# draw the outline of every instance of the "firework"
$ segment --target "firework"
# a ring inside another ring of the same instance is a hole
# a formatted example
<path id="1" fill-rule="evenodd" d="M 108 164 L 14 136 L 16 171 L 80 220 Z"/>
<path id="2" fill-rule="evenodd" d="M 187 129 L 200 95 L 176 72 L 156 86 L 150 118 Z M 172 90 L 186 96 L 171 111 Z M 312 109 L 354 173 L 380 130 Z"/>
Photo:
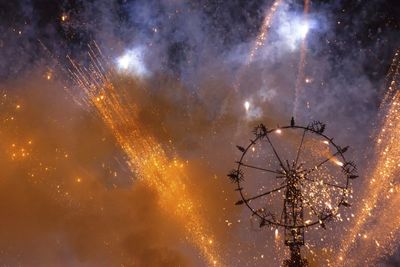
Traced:
<path id="1" fill-rule="evenodd" d="M 378 212 L 379 211 L 374 212 L 374 218 L 376 221 L 371 228 L 366 227 L 365 231 L 359 234 L 359 241 L 356 248 L 358 252 L 356 257 L 352 257 L 352 266 L 358 266 L 365 264 L 368 266 L 374 266 L 378 260 L 385 256 L 393 254 L 398 246 L 400 218 L 400 213 L 397 211 L 400 204 L 400 186 L 392 184 L 387 192 L 384 193 L 383 200 L 385 208 Z"/>
<path id="2" fill-rule="evenodd" d="M 272 19 L 282 1 L 283 0 L 275 0 L 273 4 L 270 9 L 267 10 L 266 15 L 264 18 L 262 26 L 259 35 L 258 35 L 254 44 L 249 53 L 246 64 L 248 65 L 252 63 L 257 52 L 265 43 L 266 40 L 268 36 L 269 30 L 271 26 Z"/>
<path id="3" fill-rule="evenodd" d="M 348 200 L 351 195 L 350 180 L 358 177 L 355 164 L 346 160 L 343 154 L 347 151 L 348 147 L 340 147 L 324 134 L 325 125 L 319 122 L 314 122 L 305 127 L 296 125 L 293 117 L 290 125 L 274 129 L 267 129 L 262 123 L 254 129 L 255 139 L 250 141 L 249 146 L 236 146 L 242 153 L 237 163 L 237 167 L 228 174 L 229 179 L 238 186 L 235 190 L 239 192 L 241 198 L 235 205 L 244 205 L 251 210 L 253 216 L 259 220 L 260 227 L 280 227 L 284 228 L 283 238 L 285 245 L 290 248 L 290 260 L 285 260 L 284 266 L 308 266 L 307 261 L 302 258 L 300 249 L 305 243 L 304 239 L 305 229 L 317 225 L 326 229 L 326 223 L 334 219 L 342 221 L 342 216 L 339 212 L 340 206 L 349 207 Z M 283 136 L 291 136 L 297 141 L 295 146 L 282 146 Z M 275 231 L 275 239 L 278 240 L 279 232 Z M 283 205 L 277 204 L 283 200 Z M 318 150 L 322 153 L 314 153 Z M 319 154 L 323 157 L 315 156 Z"/>
<path id="4" fill-rule="evenodd" d="M 194 244 L 205 258 L 210 266 L 223 266 L 217 252 L 217 245 L 203 218 L 199 213 L 199 207 L 187 190 L 185 169 L 187 164 L 176 158 L 170 158 L 162 146 L 153 138 L 143 131 L 139 126 L 137 118 L 137 108 L 134 104 L 126 102 L 127 94 L 121 88 L 117 89 L 111 79 L 112 73 L 104 63 L 105 59 L 96 45 L 91 47 L 89 54 L 91 61 L 89 68 L 82 67 L 70 59 L 72 66 L 70 73 L 74 81 L 84 94 L 84 102 L 95 110 L 97 114 L 109 128 L 119 145 L 125 153 L 128 159 L 127 163 L 132 173 L 142 182 L 158 194 L 159 204 L 166 213 L 171 214 L 182 224 L 187 233 L 186 239 Z"/>
<path id="5" fill-rule="evenodd" d="M 340 266 L 344 264 L 348 264 L 346 256 L 353 247 L 364 247 L 363 251 L 370 251 L 368 257 L 368 261 L 373 261 L 383 254 L 389 253 L 394 249 L 382 244 L 394 244 L 393 239 L 399 227 L 400 216 L 397 208 L 400 203 L 400 197 L 396 194 L 398 190 L 395 179 L 398 175 L 399 171 L 400 153 L 400 144 L 397 139 L 400 134 L 400 92 L 398 86 L 400 64 L 398 58 L 400 52 L 397 52 L 393 61 L 388 77 L 392 76 L 388 81 L 389 86 L 385 97 L 381 107 L 381 113 L 387 113 L 383 116 L 383 122 L 382 127 L 375 140 L 375 149 L 377 152 L 377 158 L 362 197 L 363 201 L 362 205 L 355 217 L 356 219 L 354 226 L 349 229 L 342 242 L 340 252 L 338 256 L 338 261 L 335 266 Z M 362 231 L 368 226 L 368 220 L 373 216 L 378 219 L 373 224 L 369 231 L 371 238 Z M 378 215 L 378 207 L 385 207 Z"/>
<path id="6" fill-rule="evenodd" d="M 272 19 L 278 8 L 282 2 L 282 0 L 275 0 L 271 7 L 267 10 L 259 33 L 256 38 L 255 42 L 251 48 L 245 64 L 239 71 L 235 81 L 234 86 L 235 92 L 239 88 L 241 80 L 246 68 L 252 63 L 257 52 L 265 43 L 272 23 Z"/>
<path id="7" fill-rule="evenodd" d="M 303 28 L 302 33 L 303 36 L 302 41 L 300 53 L 300 59 L 298 67 L 298 72 L 295 87 L 295 99 L 293 113 L 296 118 L 298 114 L 299 97 L 300 95 L 301 86 L 304 80 L 304 70 L 306 62 L 306 56 L 307 44 L 306 37 L 308 30 L 308 25 L 307 25 L 310 2 L 310 0 L 304 0 L 304 13 L 306 24 Z M 308 81 L 306 78 L 306 83 L 308 83 Z"/>

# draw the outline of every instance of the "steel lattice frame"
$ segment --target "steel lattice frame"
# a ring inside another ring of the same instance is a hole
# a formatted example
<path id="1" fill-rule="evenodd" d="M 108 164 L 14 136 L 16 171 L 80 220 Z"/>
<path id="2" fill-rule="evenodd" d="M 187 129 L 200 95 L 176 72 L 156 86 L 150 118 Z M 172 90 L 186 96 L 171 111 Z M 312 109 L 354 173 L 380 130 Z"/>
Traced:
<path id="1" fill-rule="evenodd" d="M 260 227 L 271 225 L 277 227 L 283 227 L 285 230 L 285 245 L 289 246 L 291 251 L 291 260 L 286 261 L 284 265 L 291 266 L 307 266 L 306 260 L 301 259 L 300 252 L 300 246 L 304 245 L 304 229 L 318 224 L 324 228 L 326 221 L 337 216 L 340 206 L 349 207 L 348 201 L 350 180 L 358 177 L 356 167 L 354 163 L 346 160 L 344 154 L 347 151 L 348 147 L 343 148 L 338 145 L 330 138 L 324 134 L 325 124 L 318 122 L 314 122 L 306 126 L 296 126 L 293 117 L 290 125 L 272 129 L 268 129 L 262 124 L 256 127 L 254 131 L 255 139 L 250 140 L 250 144 L 246 147 L 237 146 L 242 154 L 237 164 L 237 168 L 231 171 L 228 176 L 232 182 L 236 183 L 237 187 L 235 190 L 239 192 L 241 199 L 235 205 L 240 205 L 245 204 L 260 221 Z M 340 199 L 336 205 L 337 208 L 318 213 L 310 204 L 304 201 L 302 193 L 303 182 L 317 182 L 309 177 L 310 174 L 317 171 L 325 164 L 334 158 L 340 158 L 342 172 L 346 178 L 345 185 L 340 185 L 324 182 L 321 184 L 327 187 L 334 187 L 340 190 L 341 194 Z M 299 162 L 305 138 L 308 132 L 324 140 L 335 149 L 331 156 L 312 167 L 304 170 Z M 246 197 L 243 192 L 244 174 L 244 169 L 251 169 L 269 173 L 275 174 L 277 178 L 284 178 L 285 184 L 254 196 Z M 286 163 L 282 160 L 269 135 L 277 131 L 281 132 L 289 129 L 302 131 L 301 141 L 297 150 L 296 156 L 291 165 L 287 159 Z M 246 156 L 250 149 L 261 141 L 266 141 L 270 147 L 278 165 L 276 169 L 267 168 L 250 165 L 244 162 Z M 262 197 L 269 196 L 274 192 L 285 190 L 281 219 L 277 220 L 275 214 L 268 213 L 263 209 L 256 209 L 251 204 L 252 201 Z M 312 210 L 317 219 L 313 221 L 305 223 L 304 218 L 304 205 Z"/>

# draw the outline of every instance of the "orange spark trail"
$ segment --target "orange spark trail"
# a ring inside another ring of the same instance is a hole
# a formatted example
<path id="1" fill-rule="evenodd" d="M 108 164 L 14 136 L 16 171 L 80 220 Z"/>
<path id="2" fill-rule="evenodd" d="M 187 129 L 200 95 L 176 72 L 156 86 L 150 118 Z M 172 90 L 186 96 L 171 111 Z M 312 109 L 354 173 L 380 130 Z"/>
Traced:
<path id="1" fill-rule="evenodd" d="M 257 52 L 265 43 L 268 36 L 269 31 L 271 27 L 272 20 L 277 10 L 283 1 L 284 0 L 275 0 L 271 7 L 267 10 L 260 30 L 252 47 L 251 48 L 244 65 L 240 67 L 234 79 L 233 85 L 233 89 L 227 96 L 222 105 L 221 111 L 219 115 L 222 116 L 224 111 L 230 100 L 238 91 L 242 80 L 245 73 L 247 69 L 253 61 L 255 56 Z M 214 122 L 212 127 L 216 127 L 216 122 Z"/>
<path id="2" fill-rule="evenodd" d="M 357 252 L 352 258 L 352 262 L 351 266 L 376 266 L 378 260 L 386 256 L 393 254 L 398 247 L 400 218 L 400 213 L 398 210 L 400 203 L 400 186 L 393 184 L 390 188 L 382 197 L 386 201 L 382 206 L 385 208 L 380 210 L 382 211 L 373 215 L 377 220 L 372 228 L 368 228 L 361 236 L 361 240 L 356 248 Z"/>
<path id="3" fill-rule="evenodd" d="M 304 70 L 306 62 L 307 43 L 307 39 L 305 35 L 302 41 L 300 53 L 300 59 L 298 67 L 298 72 L 295 87 L 295 97 L 293 113 L 294 117 L 297 117 L 298 113 L 299 105 L 300 90 L 304 80 Z M 304 14 L 306 23 L 308 23 L 308 16 L 310 4 L 310 0 L 304 0 Z"/>
<path id="4" fill-rule="evenodd" d="M 282 241 L 282 234 L 281 232 L 280 234 L 278 229 L 275 229 L 274 238 L 274 244 L 275 258 L 277 262 L 283 262 L 286 257 L 288 256 L 286 252 L 288 252 L 287 251 Z"/>
<path id="5" fill-rule="evenodd" d="M 128 157 L 128 164 L 131 171 L 142 182 L 158 194 L 160 207 L 168 214 L 172 215 L 184 228 L 187 234 L 186 238 L 197 247 L 210 266 L 223 266 L 222 262 L 217 253 L 217 245 L 211 232 L 206 226 L 206 222 L 199 212 L 199 206 L 188 191 L 186 184 L 187 176 L 185 172 L 186 164 L 175 158 L 171 159 L 161 145 L 153 138 L 143 131 L 138 122 L 138 114 L 136 105 L 128 102 L 127 92 L 120 88 L 116 88 L 111 80 L 112 72 L 105 69 L 102 63 L 104 59 L 96 45 L 96 52 L 91 47 L 89 54 L 92 63 L 88 69 L 77 64 L 71 59 L 72 68 L 70 72 L 74 81 L 84 93 L 84 103 L 93 108 L 97 114 L 109 128 L 117 142 Z"/>
<path id="6" fill-rule="evenodd" d="M 257 52 L 265 43 L 266 40 L 271 26 L 272 19 L 277 10 L 279 6 L 282 2 L 284 0 L 275 0 L 271 7 L 268 9 L 264 18 L 260 32 L 256 38 L 255 42 L 254 43 L 246 60 L 246 62 L 244 66 L 240 68 L 235 82 L 234 87 L 235 91 L 237 91 L 240 85 L 240 82 L 245 71 L 248 66 L 252 63 Z"/>
<path id="7" fill-rule="evenodd" d="M 395 82 L 399 80 L 400 74 L 400 50 L 399 48 L 396 52 L 389 69 L 388 73 L 386 77 L 387 85 L 386 84 L 387 90 L 387 92 L 381 104 L 381 108 L 385 108 L 383 106 L 388 104 L 390 102 L 390 98 L 397 90 L 398 83 Z"/>
<path id="8" fill-rule="evenodd" d="M 268 35 L 272 20 L 273 17 L 282 1 L 283 0 L 275 0 L 273 4 L 270 9 L 269 8 L 263 21 L 263 22 L 259 35 L 258 35 L 254 44 L 248 56 L 246 64 L 249 65 L 254 60 L 254 56 L 255 56 L 258 49 L 264 45 Z"/>
<path id="9" fill-rule="evenodd" d="M 362 197 L 363 205 L 355 216 L 356 221 L 352 227 L 348 231 L 341 244 L 337 262 L 335 266 L 342 266 L 346 261 L 346 256 L 355 244 L 358 237 L 363 237 L 362 230 L 366 227 L 368 219 L 372 216 L 377 207 L 382 205 L 388 199 L 392 199 L 391 201 L 396 203 L 395 209 L 386 209 L 382 211 L 381 218 L 386 217 L 391 217 L 390 227 L 377 223 L 374 227 L 376 235 L 374 238 L 387 238 L 376 242 L 381 243 L 388 243 L 393 235 L 390 233 L 399 231 L 399 223 L 400 217 L 398 213 L 398 206 L 400 203 L 400 197 L 390 195 L 398 190 L 395 187 L 394 179 L 398 176 L 399 171 L 400 153 L 400 143 L 398 139 L 400 135 L 400 94 L 399 81 L 400 77 L 399 72 L 400 68 L 399 55 L 399 50 L 395 55 L 389 75 L 392 75 L 389 85 L 387 93 L 381 106 L 382 112 L 387 111 L 383 119 L 383 125 L 375 141 L 375 149 L 377 152 L 377 159 L 370 177 L 369 182 Z M 374 214 L 377 218 L 379 218 L 379 214 Z"/>

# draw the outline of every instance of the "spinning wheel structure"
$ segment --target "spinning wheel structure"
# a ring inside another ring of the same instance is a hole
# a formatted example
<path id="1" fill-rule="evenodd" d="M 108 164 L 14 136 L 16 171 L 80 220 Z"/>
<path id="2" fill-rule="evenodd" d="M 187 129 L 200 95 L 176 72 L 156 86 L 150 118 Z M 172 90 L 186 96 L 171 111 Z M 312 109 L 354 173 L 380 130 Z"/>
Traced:
<path id="1" fill-rule="evenodd" d="M 237 167 L 227 175 L 235 185 L 241 199 L 235 205 L 245 205 L 259 222 L 261 227 L 270 226 L 284 228 L 284 242 L 290 249 L 291 259 L 284 261 L 284 266 L 308 266 L 307 261 L 301 257 L 300 247 L 304 245 L 304 234 L 305 228 L 318 225 L 326 229 L 326 223 L 341 216 L 339 211 L 341 207 L 350 207 L 348 200 L 351 194 L 351 180 L 357 178 L 357 169 L 353 162 L 346 160 L 345 154 L 349 147 L 342 147 L 336 144 L 333 139 L 324 134 L 325 124 L 316 121 L 306 126 L 296 126 L 293 117 L 290 125 L 271 129 L 266 128 L 262 123 L 253 130 L 254 137 L 246 147 L 237 146 L 241 154 L 237 162 Z"/>

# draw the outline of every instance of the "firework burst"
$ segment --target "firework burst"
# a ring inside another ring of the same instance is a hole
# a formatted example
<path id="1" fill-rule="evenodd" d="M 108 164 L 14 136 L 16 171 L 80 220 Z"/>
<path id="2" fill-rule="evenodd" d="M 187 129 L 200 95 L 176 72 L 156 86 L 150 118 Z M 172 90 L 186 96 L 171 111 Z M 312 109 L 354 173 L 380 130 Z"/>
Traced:
<path id="1" fill-rule="evenodd" d="M 350 260 L 347 256 L 352 249 L 357 249 L 364 252 L 358 254 L 356 258 L 352 257 L 355 265 L 367 262 L 372 263 L 384 255 L 391 254 L 395 248 L 396 243 L 394 239 L 398 238 L 400 216 L 396 207 L 400 204 L 399 189 L 399 181 L 395 179 L 399 175 L 400 149 L 400 144 L 397 139 L 400 133 L 400 93 L 398 85 L 400 64 L 398 51 L 395 55 L 393 62 L 388 75 L 388 89 L 381 107 L 381 116 L 383 120 L 382 126 L 375 140 L 376 161 L 369 177 L 366 181 L 366 184 L 362 198 L 363 200 L 362 205 L 355 215 L 356 220 L 343 239 L 338 257 L 338 262 L 333 266 L 348 266 Z"/>
<path id="2" fill-rule="evenodd" d="M 90 66 L 85 68 L 70 60 L 72 66 L 70 73 L 74 81 L 83 94 L 83 100 L 87 106 L 93 107 L 98 116 L 103 120 L 128 158 L 127 163 L 132 173 L 142 182 L 158 194 L 159 204 L 166 213 L 171 213 L 178 222 L 182 224 L 187 233 L 186 239 L 194 244 L 205 258 L 210 266 L 223 266 L 222 262 L 217 253 L 218 246 L 204 219 L 200 214 L 196 200 L 189 193 L 186 185 L 187 177 L 185 170 L 187 163 L 182 161 L 175 157 L 169 157 L 162 146 L 139 126 L 137 115 L 137 108 L 134 103 L 127 103 L 127 94 L 121 88 L 117 88 L 112 81 L 113 72 L 108 70 L 105 60 L 98 47 L 95 45 L 90 47 L 89 55 L 91 60 Z"/>

